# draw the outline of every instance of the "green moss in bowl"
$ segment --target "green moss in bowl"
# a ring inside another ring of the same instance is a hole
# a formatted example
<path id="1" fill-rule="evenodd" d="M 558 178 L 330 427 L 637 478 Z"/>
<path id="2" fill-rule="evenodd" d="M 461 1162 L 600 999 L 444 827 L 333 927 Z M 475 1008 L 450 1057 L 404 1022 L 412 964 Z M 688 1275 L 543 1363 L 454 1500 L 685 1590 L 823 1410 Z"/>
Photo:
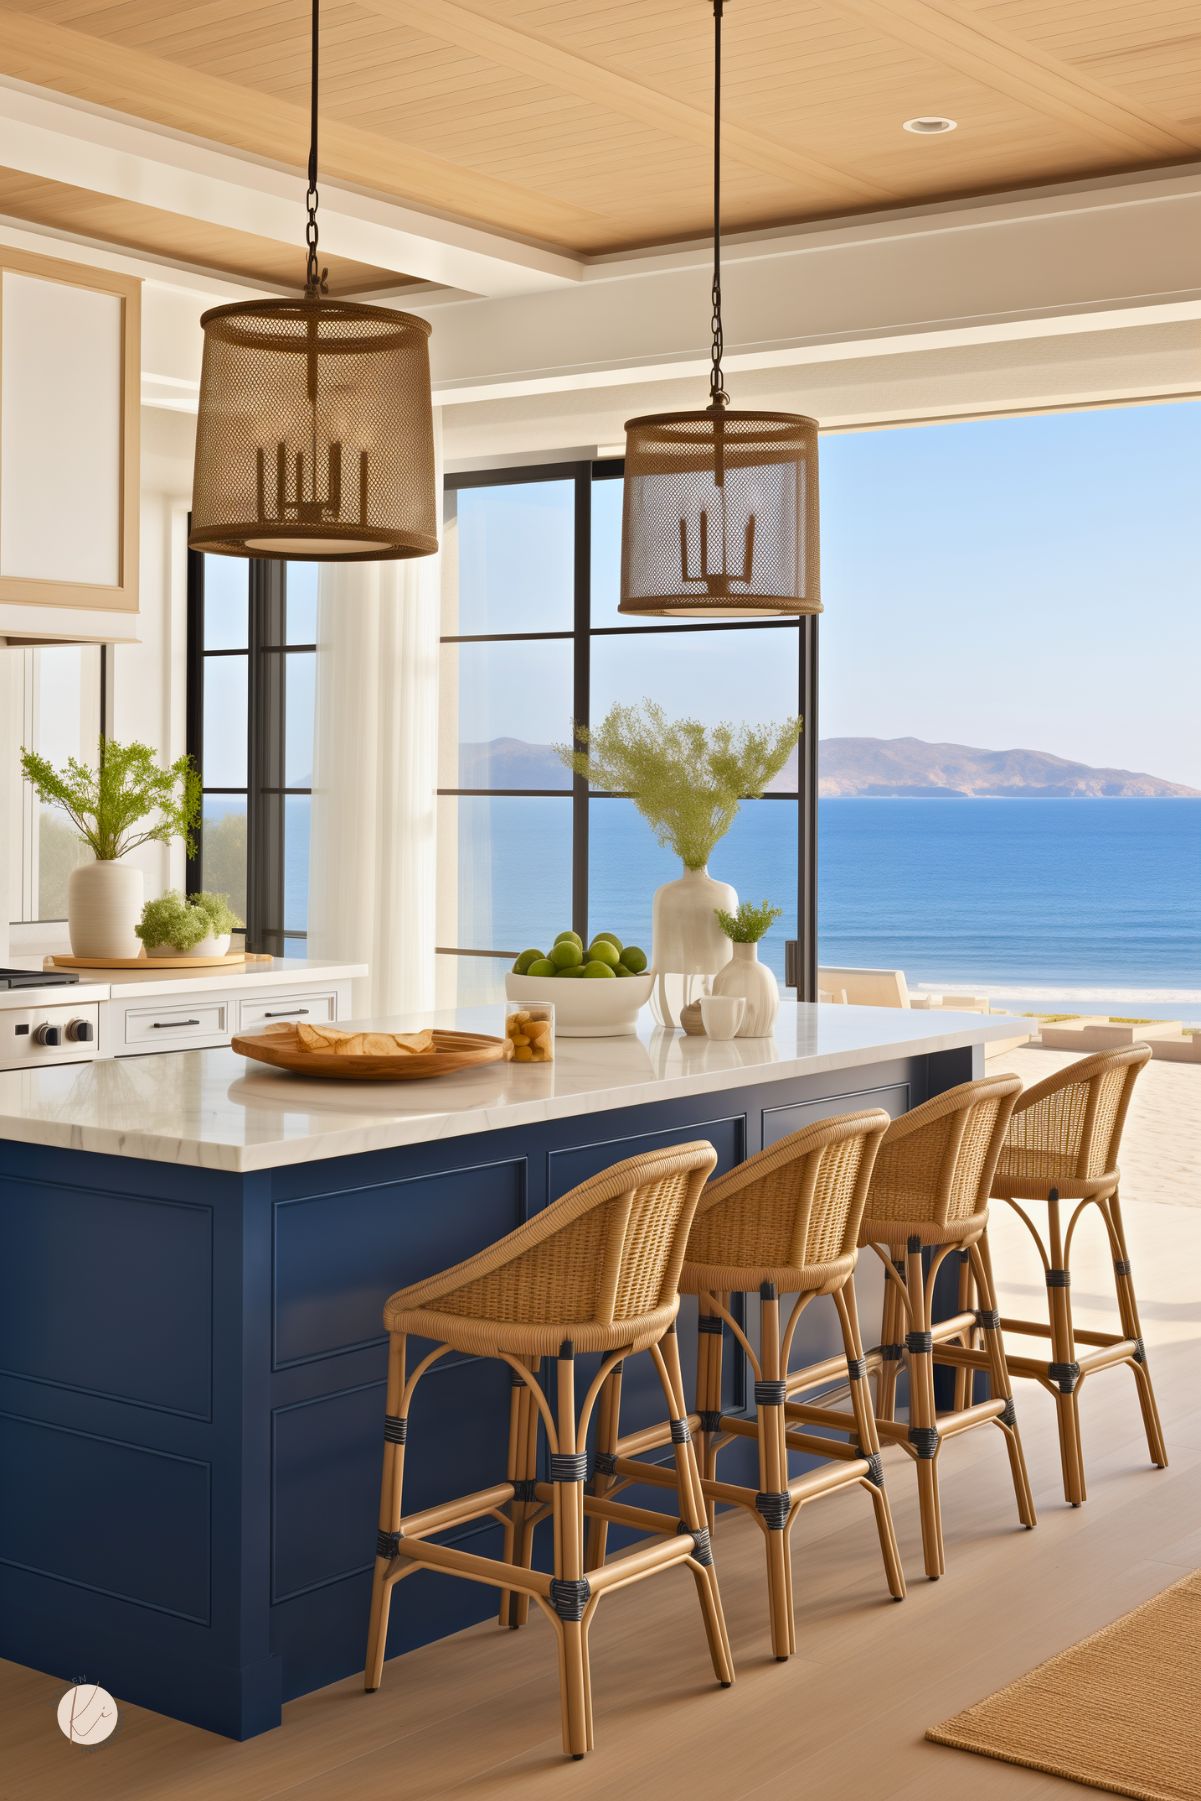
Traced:
<path id="1" fill-rule="evenodd" d="M 229 905 L 229 895 L 202 892 L 188 898 L 176 890 L 169 890 L 161 897 L 146 903 L 136 932 L 148 955 L 223 955 L 228 951 L 231 932 L 243 923 Z"/>

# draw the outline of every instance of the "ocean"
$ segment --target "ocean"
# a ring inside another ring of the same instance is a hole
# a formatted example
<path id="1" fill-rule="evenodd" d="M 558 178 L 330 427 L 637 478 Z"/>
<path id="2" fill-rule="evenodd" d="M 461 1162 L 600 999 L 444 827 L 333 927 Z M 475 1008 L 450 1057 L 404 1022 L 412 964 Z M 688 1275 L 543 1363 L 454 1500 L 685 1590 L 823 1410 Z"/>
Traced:
<path id="1" fill-rule="evenodd" d="M 984 990 L 1005 1010 L 1095 1012 L 1201 1023 L 1201 799 L 830 799 L 819 802 L 819 943 L 823 963 L 900 967 L 911 985 Z M 542 946 L 570 923 L 570 848 L 565 803 L 539 799 L 460 801 L 459 943 L 471 948 Z M 679 871 L 628 802 L 597 799 L 590 809 L 591 930 L 611 929 L 650 950 L 650 903 L 654 888 Z M 743 898 L 781 903 L 786 912 L 764 943 L 765 958 L 782 976 L 784 938 L 796 934 L 795 802 L 749 802 L 711 860 L 711 873 L 733 883 Z M 286 854 L 288 923 L 303 921 L 308 874 L 307 803 L 294 804 Z"/>

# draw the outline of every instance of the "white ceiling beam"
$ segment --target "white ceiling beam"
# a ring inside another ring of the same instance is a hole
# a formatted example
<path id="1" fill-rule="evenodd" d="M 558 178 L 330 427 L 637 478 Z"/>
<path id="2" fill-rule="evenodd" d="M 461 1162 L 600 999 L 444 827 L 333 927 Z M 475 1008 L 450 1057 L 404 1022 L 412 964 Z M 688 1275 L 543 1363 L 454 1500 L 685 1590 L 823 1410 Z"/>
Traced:
<path id="1" fill-rule="evenodd" d="M 303 175 L 159 130 L 123 116 L 106 113 L 0 77 L 0 166 L 213 224 L 297 246 L 298 270 L 303 260 Z M 320 244 L 330 254 L 395 271 L 398 275 L 494 299 L 569 285 L 578 280 L 582 265 L 576 258 L 321 181 Z"/>
<path id="2" fill-rule="evenodd" d="M 1125 324 L 1192 316 L 1201 295 L 1201 171 L 1075 185 L 1042 193 L 936 206 L 730 244 L 723 257 L 726 366 L 730 372 L 857 355 L 887 339 L 896 349 L 1097 327 L 1110 315 Z M 432 356 L 435 389 L 443 405 L 626 384 L 705 371 L 708 365 L 708 253 L 694 246 L 685 251 L 592 262 L 573 289 L 484 302 L 413 301 L 433 322 Z"/>

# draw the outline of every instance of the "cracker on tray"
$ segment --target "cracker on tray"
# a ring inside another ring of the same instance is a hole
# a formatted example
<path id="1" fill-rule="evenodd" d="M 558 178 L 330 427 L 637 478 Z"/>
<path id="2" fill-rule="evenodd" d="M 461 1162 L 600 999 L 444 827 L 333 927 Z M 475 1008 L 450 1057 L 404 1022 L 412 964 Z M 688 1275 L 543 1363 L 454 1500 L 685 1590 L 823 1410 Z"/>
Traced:
<path id="1" fill-rule="evenodd" d="M 336 1027 L 300 1023 L 295 1027 L 299 1047 L 306 1052 L 333 1054 L 341 1056 L 370 1055 L 374 1056 L 413 1055 L 427 1053 L 434 1049 L 434 1034 L 429 1028 L 410 1034 L 375 1032 L 349 1032 Z"/>

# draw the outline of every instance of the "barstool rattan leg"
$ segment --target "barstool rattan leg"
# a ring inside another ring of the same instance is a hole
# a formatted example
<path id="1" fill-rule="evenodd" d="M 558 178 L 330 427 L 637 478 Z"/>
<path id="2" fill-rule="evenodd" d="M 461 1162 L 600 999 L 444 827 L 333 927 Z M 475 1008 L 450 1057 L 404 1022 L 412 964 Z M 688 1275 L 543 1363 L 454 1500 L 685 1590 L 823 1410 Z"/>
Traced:
<path id="1" fill-rule="evenodd" d="M 1031 1528 L 1037 1523 L 1037 1518 L 1018 1428 L 1009 1375 L 1005 1359 L 988 1239 L 986 1231 L 970 1249 L 971 1267 L 981 1305 L 984 1347 L 988 1358 L 991 1397 L 1004 1399 L 1008 1404 L 1006 1411 L 996 1422 L 1004 1433 L 1020 1520 L 1025 1527 Z"/>
<path id="2" fill-rule="evenodd" d="M 909 1239 L 906 1260 L 906 1279 L 911 1329 L 907 1336 L 909 1392 L 909 1443 L 916 1460 L 925 1573 L 931 1580 L 939 1580 L 945 1569 L 937 1464 L 940 1443 L 937 1423 L 931 1331 L 930 1285 L 926 1282 L 920 1239 Z"/>
<path id="3" fill-rule="evenodd" d="M 886 1275 L 883 1296 L 881 1330 L 881 1361 L 877 1377 L 876 1416 L 878 1420 L 894 1421 L 896 1412 L 896 1399 L 900 1370 L 900 1356 L 905 1327 L 904 1302 L 894 1282 Z M 898 1262 L 893 1264 L 903 1282 L 905 1273 L 903 1263 Z"/>
<path id="4" fill-rule="evenodd" d="M 592 1711 L 587 1644 L 587 1633 L 592 1611 L 584 1578 L 584 1483 L 582 1473 L 564 1481 L 552 1460 L 553 1508 L 553 1564 L 555 1584 L 551 1594 L 557 1617 L 565 1750 L 576 1760 L 593 1748 Z M 556 1363 L 557 1385 L 556 1433 L 562 1465 L 575 1457 L 577 1451 L 573 1345 L 566 1341 L 560 1348 Z"/>
<path id="5" fill-rule="evenodd" d="M 962 1314 L 972 1309 L 974 1304 L 971 1256 L 969 1250 L 962 1250 L 957 1254 L 959 1263 L 957 1309 Z M 973 1371 L 967 1367 L 957 1367 L 954 1374 L 954 1410 L 961 1411 L 970 1405 L 973 1399 Z M 977 1348 L 978 1332 L 967 1329 L 959 1338 L 959 1342 L 967 1349 Z"/>
<path id="6" fill-rule="evenodd" d="M 672 1439 L 675 1456 L 678 1501 L 682 1528 L 693 1536 L 694 1556 L 688 1560 L 698 1592 L 714 1673 L 724 1688 L 733 1685 L 734 1664 L 717 1583 L 709 1534 L 708 1514 L 694 1447 L 688 1430 L 686 1405 L 676 1332 L 672 1327 L 652 1353 L 669 1408 L 669 1419 L 675 1423 Z"/>
<path id="7" fill-rule="evenodd" d="M 1138 1349 L 1129 1362 L 1135 1378 L 1151 1461 L 1161 1468 L 1167 1467 L 1168 1458 L 1144 1345 L 1118 1195 L 1116 1190 L 1109 1199 L 1099 1203 L 1109 1236 L 1113 1257 L 1119 1315 L 1124 1337 L 1135 1341 Z"/>
<path id="8" fill-rule="evenodd" d="M 880 1443 L 866 1380 L 859 1372 L 863 1367 L 863 1350 L 853 1278 L 832 1296 L 839 1316 L 851 1376 L 850 1389 L 859 1446 L 866 1457 L 875 1457 L 880 1480 L 868 1479 L 865 1484 L 872 1498 L 889 1591 L 898 1600 L 904 1599 L 906 1588 L 889 1500 L 884 1487 L 880 1456 Z"/>
<path id="9" fill-rule="evenodd" d="M 534 1526 L 540 1514 L 538 1504 L 530 1498 L 529 1485 L 536 1479 L 538 1455 L 538 1419 L 535 1402 L 527 1384 L 511 1371 L 510 1428 L 508 1480 L 523 1484 L 524 1492 L 511 1501 L 503 1553 L 504 1560 L 528 1569 L 532 1564 Z M 500 1596 L 499 1623 L 516 1630 L 528 1622 L 530 1598 L 527 1593 L 504 1589 Z M 530 1360 L 528 1365 L 537 1379 L 539 1360 Z"/>
<path id="10" fill-rule="evenodd" d="M 1087 1498 L 1079 1415 L 1079 1373 L 1065 1258 L 1065 1245 L 1058 1192 L 1052 1187 L 1047 1198 L 1050 1265 L 1047 1275 L 1052 1362 L 1047 1375 L 1054 1380 L 1064 1491 L 1066 1500 L 1073 1506 L 1080 1506 Z M 1052 1274 L 1065 1278 L 1052 1284 Z"/>
<path id="11" fill-rule="evenodd" d="M 592 1482 L 592 1493 L 601 1498 L 615 1486 L 616 1479 L 609 1470 L 600 1467 L 601 1463 L 611 1458 L 615 1452 L 619 1435 L 622 1382 L 622 1363 L 617 1363 L 602 1388 L 597 1407 L 597 1427 L 595 1443 L 598 1466 Z M 604 1564 L 607 1550 L 608 1521 L 595 1515 L 588 1519 L 587 1540 L 587 1567 L 594 1570 Z"/>
<path id="12" fill-rule="evenodd" d="M 406 1379 L 406 1337 L 400 1336 L 390 1340 L 387 1387 L 385 1436 L 376 1559 L 374 1567 L 364 1685 L 367 1692 L 377 1691 L 382 1679 L 392 1587 L 387 1578 L 392 1560 L 387 1539 L 397 1533 L 402 1515 L 402 1492 L 406 1431 L 401 1409 Z"/>

